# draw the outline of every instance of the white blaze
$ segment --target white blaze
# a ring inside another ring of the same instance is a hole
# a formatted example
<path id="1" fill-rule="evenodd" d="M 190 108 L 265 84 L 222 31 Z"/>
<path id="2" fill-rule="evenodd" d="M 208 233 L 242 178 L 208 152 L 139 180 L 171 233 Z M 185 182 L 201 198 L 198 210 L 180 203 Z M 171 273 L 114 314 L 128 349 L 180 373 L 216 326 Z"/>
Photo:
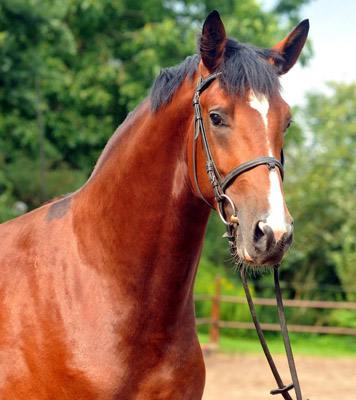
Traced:
<path id="1" fill-rule="evenodd" d="M 269 104 L 268 100 L 265 95 L 261 95 L 261 94 L 257 97 L 253 91 L 250 91 L 250 106 L 256 110 L 260 113 L 265 125 L 266 131 L 266 136 L 268 145 L 269 145 L 269 141 L 267 133 L 268 131 L 268 120 L 267 116 L 269 108 Z"/>
<path id="2" fill-rule="evenodd" d="M 269 174 L 270 188 L 268 199 L 269 203 L 269 210 L 266 224 L 270 226 L 274 233 L 277 242 L 286 230 L 285 214 L 283 197 L 277 171 L 277 168 L 271 170 Z M 273 157 L 271 146 L 268 135 L 268 118 L 267 118 L 269 107 L 268 99 L 263 95 L 257 95 L 252 91 L 250 91 L 249 103 L 251 107 L 259 112 L 265 125 L 266 137 L 268 152 L 270 157 Z M 264 224 L 262 223 L 261 229 Z"/>

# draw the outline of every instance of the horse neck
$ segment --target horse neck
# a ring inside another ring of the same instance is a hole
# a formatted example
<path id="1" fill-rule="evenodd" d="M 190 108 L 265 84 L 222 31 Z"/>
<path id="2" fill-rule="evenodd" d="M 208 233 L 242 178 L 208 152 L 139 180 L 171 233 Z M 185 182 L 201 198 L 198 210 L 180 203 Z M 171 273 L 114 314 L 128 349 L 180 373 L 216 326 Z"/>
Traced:
<path id="1" fill-rule="evenodd" d="M 187 158 L 188 134 L 192 126 L 193 114 L 192 99 L 195 88 L 184 83 L 167 106 L 160 108 L 153 116 L 149 109 L 149 101 L 144 102 L 127 120 L 118 130 L 109 142 L 90 179 L 77 196 L 76 223 L 77 234 L 87 258 L 93 256 L 96 265 L 101 265 L 135 275 L 137 279 L 154 280 L 156 285 L 182 290 L 184 286 L 191 292 L 201 251 L 206 225 L 210 211 L 193 195 L 188 173 Z M 98 257 L 109 261 L 101 263 Z M 92 245 L 95 236 L 95 250 Z"/>

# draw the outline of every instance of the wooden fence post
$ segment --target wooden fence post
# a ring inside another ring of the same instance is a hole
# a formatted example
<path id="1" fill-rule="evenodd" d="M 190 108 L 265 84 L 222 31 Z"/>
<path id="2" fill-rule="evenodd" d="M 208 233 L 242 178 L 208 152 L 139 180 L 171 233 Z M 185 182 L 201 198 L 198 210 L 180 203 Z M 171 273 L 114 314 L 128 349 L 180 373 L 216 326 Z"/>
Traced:
<path id="1" fill-rule="evenodd" d="M 210 340 L 211 344 L 216 345 L 218 345 L 219 337 L 219 326 L 220 310 L 220 306 L 221 284 L 221 278 L 218 274 L 215 279 L 215 293 L 212 306 L 212 315 L 211 313 L 212 324 L 210 328 Z"/>

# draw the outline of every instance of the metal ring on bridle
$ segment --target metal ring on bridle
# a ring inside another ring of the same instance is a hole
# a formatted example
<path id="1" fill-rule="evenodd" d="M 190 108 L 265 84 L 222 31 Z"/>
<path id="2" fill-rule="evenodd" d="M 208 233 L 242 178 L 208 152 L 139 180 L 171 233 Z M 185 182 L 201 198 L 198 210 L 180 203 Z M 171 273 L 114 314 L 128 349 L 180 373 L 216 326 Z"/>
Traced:
<path id="1" fill-rule="evenodd" d="M 224 214 L 223 205 L 224 201 L 223 200 L 225 199 L 229 202 L 231 206 L 233 211 L 231 215 L 236 216 L 236 208 L 233 202 L 230 197 L 225 194 L 222 194 L 220 195 L 222 199 L 221 201 L 218 202 L 218 212 L 221 219 L 224 224 L 227 225 L 231 223 L 231 222 L 226 221 L 226 220 L 223 214 Z"/>

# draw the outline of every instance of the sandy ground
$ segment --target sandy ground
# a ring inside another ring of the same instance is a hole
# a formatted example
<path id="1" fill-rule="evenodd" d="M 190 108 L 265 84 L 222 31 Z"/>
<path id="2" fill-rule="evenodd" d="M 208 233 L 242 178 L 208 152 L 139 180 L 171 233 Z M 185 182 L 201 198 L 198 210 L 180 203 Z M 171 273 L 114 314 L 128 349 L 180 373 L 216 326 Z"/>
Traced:
<path id="1" fill-rule="evenodd" d="M 281 395 L 273 396 L 269 394 L 270 390 L 277 387 L 264 355 L 238 354 L 230 355 L 214 353 L 205 354 L 206 372 L 206 385 L 203 400 L 262 400 L 266 399 L 283 400 Z M 295 360 L 302 391 L 303 400 L 356 400 L 356 358 L 328 358 L 296 356 Z M 275 362 L 285 384 L 291 383 L 287 362 L 283 355 L 274 357 Z M 292 396 L 295 400 L 295 392 L 291 391 Z"/>

